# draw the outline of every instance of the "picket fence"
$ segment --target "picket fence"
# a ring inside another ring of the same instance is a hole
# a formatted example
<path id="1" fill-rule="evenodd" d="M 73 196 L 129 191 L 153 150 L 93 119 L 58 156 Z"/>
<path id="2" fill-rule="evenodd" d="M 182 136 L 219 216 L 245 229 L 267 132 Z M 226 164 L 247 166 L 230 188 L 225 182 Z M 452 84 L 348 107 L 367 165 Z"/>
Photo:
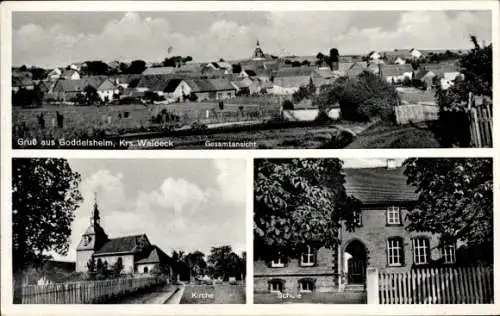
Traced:
<path id="1" fill-rule="evenodd" d="M 473 147 L 492 147 L 493 121 L 492 112 L 493 114 L 492 104 L 483 105 L 469 108 L 468 111 L 470 125 L 471 141 Z"/>
<path id="2" fill-rule="evenodd" d="M 22 290 L 22 304 L 88 304 L 104 302 L 108 299 L 125 295 L 144 289 L 164 284 L 166 280 L 156 277 L 143 277 L 141 278 L 130 278 L 106 280 L 73 282 L 42 285 L 23 285 Z"/>
<path id="3" fill-rule="evenodd" d="M 417 104 L 400 105 L 394 107 L 394 111 L 396 122 L 401 125 L 410 123 L 411 122 L 415 123 L 429 121 L 433 121 L 438 120 L 439 116 L 439 106 L 422 103 Z"/>
<path id="4" fill-rule="evenodd" d="M 489 304 L 493 303 L 493 271 L 492 267 L 475 266 L 477 267 L 433 268 L 412 270 L 404 273 L 379 273 L 379 304 Z"/>

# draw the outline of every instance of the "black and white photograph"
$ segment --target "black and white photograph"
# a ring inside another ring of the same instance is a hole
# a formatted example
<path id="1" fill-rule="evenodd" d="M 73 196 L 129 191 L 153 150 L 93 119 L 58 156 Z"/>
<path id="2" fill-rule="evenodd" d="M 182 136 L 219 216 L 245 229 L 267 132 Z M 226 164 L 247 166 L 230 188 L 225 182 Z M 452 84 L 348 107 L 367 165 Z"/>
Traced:
<path id="1" fill-rule="evenodd" d="M 493 251 L 493 160 L 489 158 L 475 158 L 339 159 L 335 158 L 298 159 L 254 159 L 254 304 L 304 303 L 339 304 L 494 304 Z"/>
<path id="2" fill-rule="evenodd" d="M 12 230 L 13 304 L 246 304 L 245 187 L 246 161 L 235 159 L 76 159 L 51 158 L 14 158 L 12 165 Z"/>
<path id="3" fill-rule="evenodd" d="M 284 149 L 492 147 L 492 11 L 462 9 L 350 11 L 326 10 L 280 11 L 272 10 L 232 11 L 219 3 L 220 10 L 202 11 L 74 11 L 12 12 L 12 148 L 20 149 Z"/>

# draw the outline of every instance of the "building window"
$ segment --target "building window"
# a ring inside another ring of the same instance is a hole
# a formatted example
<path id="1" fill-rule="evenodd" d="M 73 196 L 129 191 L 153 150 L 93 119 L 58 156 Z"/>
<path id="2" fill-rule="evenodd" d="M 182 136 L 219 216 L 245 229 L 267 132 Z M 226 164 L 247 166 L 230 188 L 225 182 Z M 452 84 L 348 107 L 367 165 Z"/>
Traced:
<path id="1" fill-rule="evenodd" d="M 315 283 L 313 279 L 302 279 L 298 281 L 299 285 L 299 292 L 304 292 L 309 293 L 314 291 L 314 287 Z"/>
<path id="2" fill-rule="evenodd" d="M 146 265 L 143 269 L 143 273 L 148 273 L 148 268 Z"/>
<path id="3" fill-rule="evenodd" d="M 387 242 L 387 255 L 388 265 L 391 266 L 402 266 L 404 263 L 404 259 L 403 242 L 402 238 L 396 237 L 392 238 L 389 238 Z"/>
<path id="4" fill-rule="evenodd" d="M 362 216 L 361 212 L 357 212 L 354 214 L 355 218 L 355 223 L 357 227 L 361 227 L 362 225 Z"/>
<path id="5" fill-rule="evenodd" d="M 443 246 L 442 251 L 442 253 L 445 265 L 446 264 L 455 264 L 456 262 L 456 247 L 454 244 L 450 244 L 450 245 Z"/>
<path id="6" fill-rule="evenodd" d="M 271 293 L 279 293 L 283 292 L 284 288 L 284 284 L 283 280 L 277 279 L 273 279 L 268 282 L 268 288 Z"/>
<path id="7" fill-rule="evenodd" d="M 309 246 L 307 246 L 306 252 L 303 252 L 300 257 L 300 265 L 303 266 L 314 266 L 315 262 L 315 253 L 311 247 Z"/>
<path id="8" fill-rule="evenodd" d="M 401 219 L 400 208 L 398 207 L 392 206 L 387 209 L 387 224 L 390 225 L 401 225 Z"/>
<path id="9" fill-rule="evenodd" d="M 430 262 L 430 250 L 429 239 L 428 239 L 424 237 L 421 237 L 413 239 L 413 252 L 414 262 L 416 265 L 420 265 L 427 264 Z"/>
<path id="10" fill-rule="evenodd" d="M 280 255 L 279 257 L 271 261 L 271 267 L 276 268 L 280 268 L 284 267 L 284 261 L 282 257 Z"/>

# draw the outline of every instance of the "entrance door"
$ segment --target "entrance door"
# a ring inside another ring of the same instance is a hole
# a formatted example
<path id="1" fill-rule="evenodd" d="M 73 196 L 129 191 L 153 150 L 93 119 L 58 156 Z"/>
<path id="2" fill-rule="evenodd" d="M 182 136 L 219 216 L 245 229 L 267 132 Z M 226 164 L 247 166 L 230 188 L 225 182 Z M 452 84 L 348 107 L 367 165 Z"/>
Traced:
<path id="1" fill-rule="evenodd" d="M 367 260 L 366 249 L 364 245 L 359 240 L 355 240 L 348 244 L 345 250 L 344 257 L 346 261 L 345 267 L 347 276 L 347 284 L 364 284 L 366 279 L 366 272 Z"/>

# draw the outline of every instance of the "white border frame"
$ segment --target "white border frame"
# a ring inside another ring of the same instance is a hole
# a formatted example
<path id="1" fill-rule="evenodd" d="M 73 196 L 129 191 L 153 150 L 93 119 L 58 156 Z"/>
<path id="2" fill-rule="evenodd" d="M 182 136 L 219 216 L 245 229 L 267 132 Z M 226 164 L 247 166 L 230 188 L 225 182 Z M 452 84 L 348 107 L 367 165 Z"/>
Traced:
<path id="1" fill-rule="evenodd" d="M 303 11 L 332 10 L 340 11 L 373 10 L 492 10 L 493 70 L 494 104 L 500 104 L 500 99 L 496 90 L 500 82 L 499 53 L 499 1 L 404 1 L 304 2 L 283 1 L 271 2 L 214 2 L 189 1 L 155 2 L 148 1 L 72 2 L 62 1 L 34 2 L 3 2 L 0 7 L 1 35 L 1 124 L 2 164 L 1 181 L 3 185 L 1 189 L 1 265 L 2 313 L 6 315 L 38 315 L 42 314 L 61 315 L 75 314 L 138 315 L 176 315 L 180 314 L 199 315 L 246 315 L 305 314 L 328 315 L 408 315 L 413 314 L 424 315 L 443 314 L 466 315 L 475 314 L 490 315 L 497 314 L 500 309 L 500 282 L 495 282 L 495 305 L 418 305 L 418 310 L 409 305 L 334 305 L 308 304 L 276 305 L 253 305 L 253 251 L 252 247 L 253 207 L 253 158 L 264 157 L 305 157 L 372 158 L 437 157 L 494 157 L 494 209 L 498 211 L 498 201 L 500 190 L 498 152 L 500 139 L 498 126 L 494 123 L 494 148 L 434 149 L 399 149 L 285 150 L 225 150 L 217 151 L 207 150 L 185 151 L 180 150 L 149 151 L 31 150 L 12 150 L 11 129 L 11 99 L 12 23 L 12 11 L 156 11 L 160 10 L 183 11 L 209 11 L 213 10 L 236 11 L 258 10 Z M 11 246 L 11 157 L 43 157 L 88 158 L 167 158 L 178 159 L 201 158 L 238 158 L 247 159 L 247 225 L 246 229 L 247 243 L 247 305 L 57 305 L 12 305 Z M 499 238 L 495 231 L 495 274 L 498 269 Z M 493 110 L 495 118 L 500 114 L 497 105 Z M 494 215 L 494 226 L 498 227 L 498 215 Z"/>

